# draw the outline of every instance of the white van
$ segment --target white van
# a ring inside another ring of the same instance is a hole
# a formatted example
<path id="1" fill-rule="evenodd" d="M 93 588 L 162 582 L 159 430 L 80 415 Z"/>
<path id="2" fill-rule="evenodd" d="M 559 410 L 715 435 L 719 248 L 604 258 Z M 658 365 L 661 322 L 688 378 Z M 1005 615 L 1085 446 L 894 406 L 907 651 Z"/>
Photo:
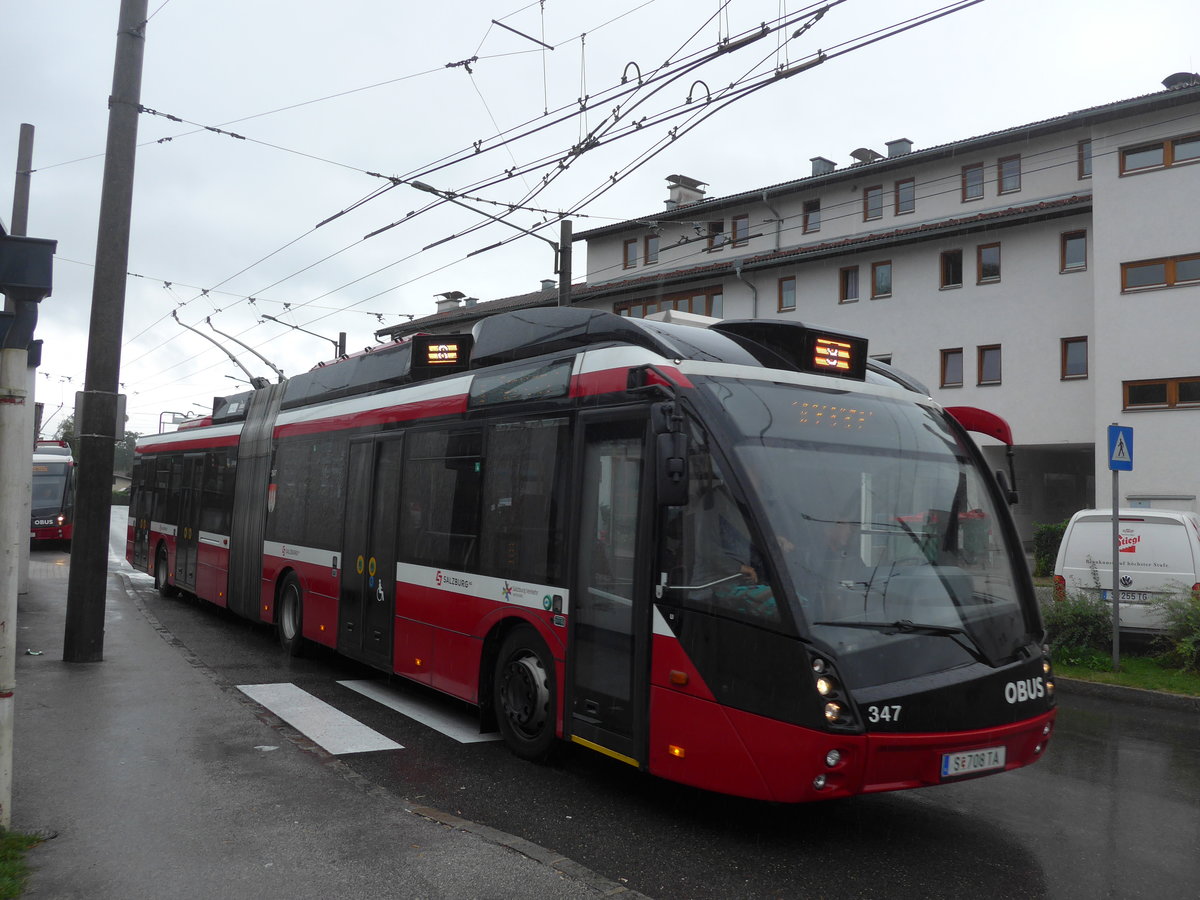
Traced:
<path id="1" fill-rule="evenodd" d="M 1158 598 L 1189 591 L 1200 591 L 1200 515 L 1186 511 L 1147 508 L 1119 510 L 1118 537 L 1118 576 L 1120 580 L 1119 614 L 1121 631 L 1149 633 L 1162 630 L 1163 622 L 1151 602 Z M 1077 592 L 1097 596 L 1111 603 L 1113 534 L 1111 509 L 1091 509 L 1076 512 L 1069 521 L 1061 542 L 1054 571 L 1055 598 L 1060 599 Z"/>

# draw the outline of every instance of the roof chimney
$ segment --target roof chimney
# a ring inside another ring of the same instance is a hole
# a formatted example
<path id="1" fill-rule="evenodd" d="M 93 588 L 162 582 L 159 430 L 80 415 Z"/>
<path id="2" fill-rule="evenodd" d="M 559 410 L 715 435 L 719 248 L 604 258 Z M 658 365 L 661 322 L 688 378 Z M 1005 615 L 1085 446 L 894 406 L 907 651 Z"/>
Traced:
<path id="1" fill-rule="evenodd" d="M 902 138 L 886 142 L 887 151 L 887 156 L 890 158 L 907 154 L 912 151 L 913 142 L 906 138 Z"/>
<path id="2" fill-rule="evenodd" d="M 828 174 L 832 172 L 836 169 L 836 163 L 826 158 L 818 156 L 811 159 L 813 176 Z"/>
<path id="3" fill-rule="evenodd" d="M 666 202 L 666 209 L 673 209 L 679 206 L 695 203 L 703 199 L 705 195 L 704 187 L 708 184 L 686 176 L 673 174 L 668 176 L 666 180 L 669 186 L 669 198 Z"/>
<path id="4" fill-rule="evenodd" d="M 436 303 L 438 313 L 450 311 L 458 308 L 461 300 L 467 295 L 456 290 L 434 295 L 439 298 Z"/>
<path id="5" fill-rule="evenodd" d="M 1169 90 L 1176 90 L 1200 84 L 1200 74 L 1194 73 L 1178 72 L 1169 76 L 1162 81 L 1163 86 Z"/>
<path id="6" fill-rule="evenodd" d="M 541 292 L 556 290 L 558 286 L 558 282 L 552 279 L 541 279 Z"/>

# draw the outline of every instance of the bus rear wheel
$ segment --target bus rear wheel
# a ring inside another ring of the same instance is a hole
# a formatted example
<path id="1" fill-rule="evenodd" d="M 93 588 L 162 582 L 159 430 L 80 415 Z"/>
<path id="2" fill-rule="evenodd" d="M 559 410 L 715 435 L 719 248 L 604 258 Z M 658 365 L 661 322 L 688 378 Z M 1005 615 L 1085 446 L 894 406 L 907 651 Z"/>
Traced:
<path id="1" fill-rule="evenodd" d="M 295 573 L 289 573 L 285 578 L 280 589 L 277 605 L 277 628 L 280 644 L 289 657 L 297 657 L 302 655 L 304 641 L 302 633 L 303 591 Z"/>
<path id="2" fill-rule="evenodd" d="M 155 589 L 164 598 L 173 596 L 175 591 L 169 583 L 168 562 L 166 551 L 164 547 L 159 547 L 155 557 L 154 578 Z"/>
<path id="3" fill-rule="evenodd" d="M 493 684 L 493 705 L 498 725 L 506 744 L 515 755 L 528 760 L 543 761 L 548 758 L 555 742 L 555 716 L 556 702 L 553 660 L 544 642 L 532 626 L 520 625 L 510 631 L 503 640 L 496 663 Z"/>

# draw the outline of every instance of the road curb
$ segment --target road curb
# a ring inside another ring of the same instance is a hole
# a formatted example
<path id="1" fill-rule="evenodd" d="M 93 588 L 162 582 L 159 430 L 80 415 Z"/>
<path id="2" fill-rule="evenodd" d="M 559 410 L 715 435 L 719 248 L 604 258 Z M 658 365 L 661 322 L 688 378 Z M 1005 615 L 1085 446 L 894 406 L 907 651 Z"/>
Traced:
<path id="1" fill-rule="evenodd" d="M 1060 692 L 1099 697 L 1156 708 L 1169 709 L 1200 713 L 1200 697 L 1148 690 L 1120 685 L 1107 684 L 1060 676 L 1055 676 L 1055 685 Z"/>

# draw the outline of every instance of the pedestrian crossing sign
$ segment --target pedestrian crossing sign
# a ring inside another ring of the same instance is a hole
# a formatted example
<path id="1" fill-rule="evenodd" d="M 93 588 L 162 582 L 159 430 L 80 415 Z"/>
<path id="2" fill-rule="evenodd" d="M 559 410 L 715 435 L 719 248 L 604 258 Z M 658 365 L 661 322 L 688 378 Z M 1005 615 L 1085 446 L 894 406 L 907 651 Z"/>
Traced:
<path id="1" fill-rule="evenodd" d="M 1110 425 L 1108 431 L 1109 469 L 1113 471 L 1133 471 L 1133 427 Z"/>

